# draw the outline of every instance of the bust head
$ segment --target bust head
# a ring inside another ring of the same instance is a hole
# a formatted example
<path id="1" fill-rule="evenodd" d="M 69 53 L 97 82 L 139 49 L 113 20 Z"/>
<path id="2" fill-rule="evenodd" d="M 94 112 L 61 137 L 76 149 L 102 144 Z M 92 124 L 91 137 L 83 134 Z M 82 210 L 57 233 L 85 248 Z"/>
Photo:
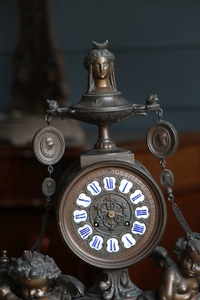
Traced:
<path id="1" fill-rule="evenodd" d="M 24 251 L 23 257 L 18 259 L 14 259 L 9 269 L 9 275 L 14 278 L 15 283 L 21 286 L 22 293 L 24 298 L 27 299 L 34 298 L 38 298 L 42 296 L 50 294 L 54 290 L 55 286 L 55 280 L 61 273 L 60 269 L 58 268 L 53 259 L 49 257 L 35 251 L 34 252 L 28 251 Z"/>
<path id="2" fill-rule="evenodd" d="M 194 277 L 200 279 L 200 235 L 197 233 L 192 233 L 191 235 L 187 235 L 186 237 L 178 239 L 178 240 L 175 245 L 175 249 L 174 252 L 178 255 L 179 261 L 179 269 L 184 276 L 185 278 Z"/>
<path id="3" fill-rule="evenodd" d="M 106 48 L 108 44 L 108 41 L 104 42 L 106 43 L 100 44 L 93 42 L 94 49 L 93 49 L 89 52 L 85 58 L 84 63 L 85 68 L 88 70 L 88 88 L 87 92 L 89 93 L 94 92 L 102 93 L 107 92 L 111 92 L 116 91 L 116 85 L 114 73 L 114 66 L 115 56 L 109 51 Z"/>

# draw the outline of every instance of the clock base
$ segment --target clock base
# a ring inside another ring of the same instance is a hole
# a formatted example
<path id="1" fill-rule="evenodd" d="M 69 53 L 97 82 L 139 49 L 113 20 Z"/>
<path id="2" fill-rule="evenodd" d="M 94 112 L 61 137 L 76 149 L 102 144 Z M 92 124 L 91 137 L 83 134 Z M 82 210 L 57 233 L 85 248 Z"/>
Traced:
<path id="1" fill-rule="evenodd" d="M 98 269 L 96 272 L 96 276 L 94 284 L 90 287 L 86 293 L 87 298 L 98 299 L 102 299 L 109 300 L 107 299 L 120 300 L 135 300 L 140 296 L 142 292 L 130 279 L 127 268 L 122 268 L 124 269 L 110 270 L 102 270 Z"/>

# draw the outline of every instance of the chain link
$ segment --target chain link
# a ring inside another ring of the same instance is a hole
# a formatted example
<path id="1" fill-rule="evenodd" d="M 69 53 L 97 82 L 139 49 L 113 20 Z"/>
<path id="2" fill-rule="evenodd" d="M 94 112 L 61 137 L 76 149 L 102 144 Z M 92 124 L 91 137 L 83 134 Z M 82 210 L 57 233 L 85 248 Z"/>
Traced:
<path id="1" fill-rule="evenodd" d="M 50 122 L 52 118 L 50 115 L 46 114 L 45 117 L 45 122 L 46 120 L 48 127 L 50 124 Z"/>
<path id="2" fill-rule="evenodd" d="M 51 198 L 49 197 L 47 197 L 45 201 L 45 211 L 42 217 L 41 229 L 38 237 L 35 243 L 32 247 L 30 251 L 33 252 L 36 248 L 38 252 L 40 252 L 41 244 L 42 244 L 42 240 L 44 233 L 46 229 L 47 224 L 49 215 L 49 211 L 51 208 Z M 53 168 L 50 164 L 48 167 L 49 178 L 50 176 L 51 178 L 51 173 L 53 172 Z"/>
<path id="3" fill-rule="evenodd" d="M 49 165 L 48 168 L 49 177 L 51 177 L 51 174 L 53 171 L 54 170 L 52 165 Z"/>
<path id="4" fill-rule="evenodd" d="M 166 161 L 163 159 L 161 161 L 160 159 L 160 164 L 162 167 L 164 171 L 166 165 Z"/>
<path id="5" fill-rule="evenodd" d="M 157 111 L 156 109 L 156 113 L 158 117 L 159 122 L 163 116 L 163 111 L 160 107 Z"/>
<path id="6" fill-rule="evenodd" d="M 30 251 L 33 252 L 37 247 L 37 251 L 40 252 L 41 245 L 43 236 L 47 225 L 49 215 L 49 211 L 51 207 L 50 203 L 47 203 L 45 206 L 46 210 L 42 217 L 42 221 L 40 233 L 35 243 L 31 249 Z M 47 198 L 46 201 L 48 200 L 49 202 L 49 198 Z"/>

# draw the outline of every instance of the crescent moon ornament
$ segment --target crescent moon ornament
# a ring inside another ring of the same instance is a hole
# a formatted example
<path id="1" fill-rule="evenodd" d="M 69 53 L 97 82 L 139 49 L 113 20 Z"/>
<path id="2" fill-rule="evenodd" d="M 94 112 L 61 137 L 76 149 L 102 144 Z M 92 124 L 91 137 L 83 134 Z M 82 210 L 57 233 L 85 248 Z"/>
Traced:
<path id="1" fill-rule="evenodd" d="M 108 40 L 107 40 L 103 43 L 98 43 L 94 41 L 92 43 L 95 48 L 99 50 L 106 49 L 108 45 Z"/>

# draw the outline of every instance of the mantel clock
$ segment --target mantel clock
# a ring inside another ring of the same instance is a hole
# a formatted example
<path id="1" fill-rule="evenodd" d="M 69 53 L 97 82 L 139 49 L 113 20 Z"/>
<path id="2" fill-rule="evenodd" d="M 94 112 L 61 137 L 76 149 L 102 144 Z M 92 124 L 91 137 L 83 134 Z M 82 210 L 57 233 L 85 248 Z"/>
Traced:
<path id="1" fill-rule="evenodd" d="M 129 150 L 118 148 L 110 136 L 110 125 L 132 117 L 145 115 L 153 111 L 159 116 L 159 120 L 151 127 L 147 134 L 147 145 L 151 153 L 157 157 L 162 159 L 173 154 L 177 148 L 178 140 L 176 131 L 170 123 L 161 120 L 162 111 L 156 94 L 151 94 L 143 105 L 130 103 L 124 99 L 122 93 L 117 90 L 114 71 L 115 56 L 107 50 L 108 42 L 101 44 L 93 42 L 94 47 L 87 55 L 83 63 L 88 72 L 88 86 L 79 103 L 68 108 L 60 108 L 55 100 L 48 101 L 50 109 L 46 111 L 48 123 L 52 116 L 59 116 L 63 119 L 70 118 L 98 126 L 99 130 L 99 135 L 94 148 L 81 153 L 78 161 L 67 169 L 63 175 L 57 188 L 55 195 L 57 203 L 57 222 L 62 237 L 66 245 L 83 261 L 97 268 L 104 276 L 97 280 L 98 289 L 92 288 L 87 293 L 87 297 L 106 299 L 135 299 L 142 293 L 131 281 L 128 275 L 127 268 L 150 255 L 158 244 L 164 232 L 166 221 L 166 209 L 164 197 L 159 187 L 147 169 L 141 163 L 137 161 L 133 153 Z M 34 138 L 34 150 L 37 157 L 41 162 L 49 166 L 59 160 L 64 150 L 64 143 L 60 133 L 49 125 L 39 131 Z M 162 183 L 169 189 L 170 185 L 166 183 L 169 172 L 162 175 Z M 49 190 L 53 183 L 49 178 L 45 186 Z"/>

